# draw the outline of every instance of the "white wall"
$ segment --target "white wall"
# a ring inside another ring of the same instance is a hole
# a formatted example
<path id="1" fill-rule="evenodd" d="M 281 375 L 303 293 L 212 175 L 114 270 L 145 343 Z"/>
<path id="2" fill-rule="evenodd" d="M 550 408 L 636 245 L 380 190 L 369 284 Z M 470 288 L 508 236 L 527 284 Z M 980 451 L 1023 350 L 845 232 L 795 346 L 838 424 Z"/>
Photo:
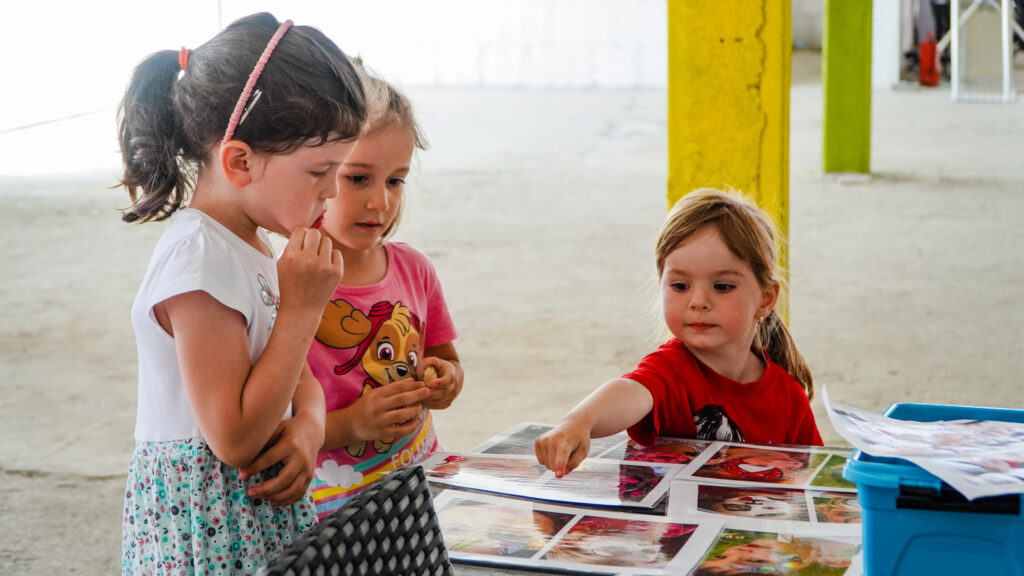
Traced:
<path id="1" fill-rule="evenodd" d="M 237 17 L 260 10 L 321 28 L 347 52 L 361 54 L 368 65 L 398 84 L 535 88 L 616 88 L 623 87 L 664 88 L 667 84 L 667 2 L 688 0 L 335 0 L 176 0 L 172 3 L 129 0 L 92 0 L 88 2 L 26 2 L 5 4 L 6 30 L 0 37 L 0 69 L 4 70 L 3 104 L 0 108 L 0 133 L 15 127 L 116 106 L 133 65 L 155 50 L 197 46 Z M 794 45 L 812 48 L 821 47 L 822 0 L 792 0 Z"/>
<path id="2" fill-rule="evenodd" d="M 883 90 L 891 89 L 899 84 L 902 60 L 901 35 L 901 13 L 903 8 L 900 2 L 888 0 L 876 0 L 873 4 L 872 39 L 872 88 Z"/>
<path id="3" fill-rule="evenodd" d="M 367 64 L 401 85 L 423 85 L 600 88 L 629 87 L 664 87 L 667 83 L 667 0 L 342 0 L 329 3 L 317 0 L 176 0 L 172 2 L 146 2 L 135 0 L 92 0 L 88 2 L 26 2 L 4 4 L 5 32 L 0 35 L 0 70 L 4 70 L 4 90 L 0 116 L 0 133 L 15 127 L 116 106 L 133 65 L 156 50 L 198 46 L 236 17 L 262 10 L 320 28 L 347 52 L 362 54 Z"/>
<path id="4" fill-rule="evenodd" d="M 667 0 L 448 0 L 444 1 L 394 0 L 382 3 L 342 3 L 335 19 L 318 18 L 319 26 L 346 50 L 361 53 L 368 64 L 406 84 L 433 84 L 459 86 L 604 88 L 627 87 L 663 87 L 667 85 Z"/>

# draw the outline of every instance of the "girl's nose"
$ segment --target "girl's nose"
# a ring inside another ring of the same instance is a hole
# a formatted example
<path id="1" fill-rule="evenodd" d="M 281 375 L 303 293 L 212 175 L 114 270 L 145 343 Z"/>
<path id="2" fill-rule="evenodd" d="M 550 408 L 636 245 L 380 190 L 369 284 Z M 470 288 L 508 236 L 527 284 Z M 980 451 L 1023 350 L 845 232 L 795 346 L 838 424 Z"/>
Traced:
<path id="1" fill-rule="evenodd" d="M 710 310 L 710 302 L 702 291 L 695 291 L 690 301 L 690 309 L 695 310 Z"/>
<path id="2" fill-rule="evenodd" d="M 326 200 L 331 199 L 337 197 L 340 193 L 340 177 L 336 177 L 331 184 L 327 187 L 322 195 L 322 199 Z"/>
<path id="3" fill-rule="evenodd" d="M 378 186 L 373 187 L 367 200 L 367 208 L 371 210 L 380 211 L 386 211 L 389 206 L 389 202 L 388 193 L 386 188 L 383 184 Z"/>

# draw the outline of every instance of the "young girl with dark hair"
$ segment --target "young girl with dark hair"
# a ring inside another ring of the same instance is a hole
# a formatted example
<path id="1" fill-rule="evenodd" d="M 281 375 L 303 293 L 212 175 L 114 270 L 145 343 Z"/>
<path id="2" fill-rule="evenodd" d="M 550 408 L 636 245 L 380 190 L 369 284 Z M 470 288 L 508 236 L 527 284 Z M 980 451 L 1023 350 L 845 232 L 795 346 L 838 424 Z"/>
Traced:
<path id="1" fill-rule="evenodd" d="M 122 218 L 130 222 L 168 220 L 131 311 L 138 349 L 139 378 L 136 444 L 129 471 L 124 508 L 122 570 L 124 574 L 253 574 L 317 520 L 308 489 L 324 434 L 325 398 L 305 359 L 326 303 L 341 275 L 341 256 L 319 232 L 327 200 L 338 194 L 338 172 L 351 150 L 366 116 L 361 82 L 344 54 L 317 29 L 278 21 L 268 13 L 241 18 L 197 49 L 153 53 L 136 68 L 119 108 L 119 134 L 124 166 L 122 182 L 133 202 Z M 266 231 L 290 236 L 279 260 Z"/>

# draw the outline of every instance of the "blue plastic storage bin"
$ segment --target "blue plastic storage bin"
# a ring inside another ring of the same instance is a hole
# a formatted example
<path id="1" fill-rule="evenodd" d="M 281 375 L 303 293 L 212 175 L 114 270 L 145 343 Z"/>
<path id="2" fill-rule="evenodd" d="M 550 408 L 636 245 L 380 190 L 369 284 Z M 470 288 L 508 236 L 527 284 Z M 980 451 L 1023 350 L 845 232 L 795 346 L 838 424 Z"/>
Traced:
<path id="1" fill-rule="evenodd" d="M 856 450 L 846 464 L 844 477 L 857 485 L 862 511 L 863 553 L 865 572 L 868 576 L 986 575 L 1024 576 L 1024 513 L 1021 494 L 976 499 L 969 501 L 935 476 L 904 459 L 877 457 Z M 926 422 L 961 419 L 990 420 L 1024 423 L 1024 410 L 1011 410 L 957 406 L 901 403 L 890 407 L 885 415 L 902 420 Z"/>

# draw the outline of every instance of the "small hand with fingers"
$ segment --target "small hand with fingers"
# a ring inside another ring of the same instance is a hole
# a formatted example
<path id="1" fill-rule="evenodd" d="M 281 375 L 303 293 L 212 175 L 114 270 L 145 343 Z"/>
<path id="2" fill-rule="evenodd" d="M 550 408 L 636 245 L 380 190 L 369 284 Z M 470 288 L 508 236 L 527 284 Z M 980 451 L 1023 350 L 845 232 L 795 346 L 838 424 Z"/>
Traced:
<path id="1" fill-rule="evenodd" d="M 280 308 L 285 307 L 315 312 L 318 318 L 322 313 L 325 305 L 341 280 L 343 264 L 340 252 L 334 248 L 330 239 L 318 230 L 299 227 L 293 230 L 277 264 L 280 289 Z"/>
<path id="2" fill-rule="evenodd" d="M 579 466 L 588 455 L 591 439 L 590 430 L 571 421 L 563 421 L 561 424 L 537 438 L 535 442 L 535 451 L 538 461 L 556 474 L 556 477 L 561 478 Z"/>
<path id="3" fill-rule="evenodd" d="M 374 388 L 366 387 L 360 397 L 352 406 L 352 412 L 355 419 L 353 426 L 360 438 L 365 441 L 399 438 L 415 431 L 419 425 L 422 414 L 422 403 L 431 393 L 422 383 L 411 379 L 405 379 Z"/>
<path id="4" fill-rule="evenodd" d="M 312 480 L 315 470 L 317 454 L 323 442 L 324 432 L 322 424 L 300 416 L 296 416 L 282 421 L 259 456 L 240 472 L 243 479 L 248 479 L 277 464 L 282 465 L 276 475 L 262 483 L 251 488 L 247 492 L 250 497 L 266 499 L 275 505 L 283 506 L 292 504 L 300 500 L 305 494 Z"/>
<path id="5" fill-rule="evenodd" d="M 451 405 L 461 392 L 461 384 L 456 376 L 455 369 L 449 361 L 434 357 L 425 357 L 421 366 L 420 378 L 430 390 L 430 396 L 421 403 L 426 408 L 438 410 L 447 408 Z"/>

